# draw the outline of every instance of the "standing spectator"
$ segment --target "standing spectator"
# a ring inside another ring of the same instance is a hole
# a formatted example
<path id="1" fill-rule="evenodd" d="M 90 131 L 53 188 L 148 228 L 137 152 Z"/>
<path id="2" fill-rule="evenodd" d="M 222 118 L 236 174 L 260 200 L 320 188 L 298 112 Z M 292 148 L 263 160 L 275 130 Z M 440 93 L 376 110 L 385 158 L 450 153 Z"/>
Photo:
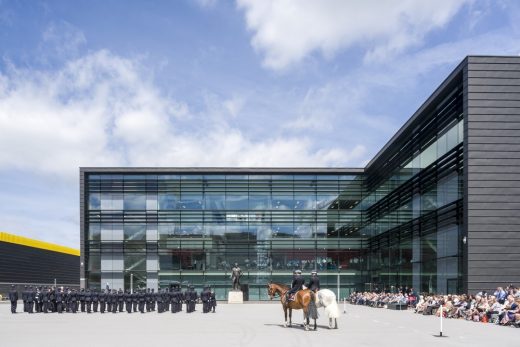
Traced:
<path id="1" fill-rule="evenodd" d="M 11 310 L 12 314 L 15 314 L 16 312 L 18 298 L 18 294 L 16 290 L 14 285 L 12 285 L 9 294 L 9 299 L 11 303 Z"/>

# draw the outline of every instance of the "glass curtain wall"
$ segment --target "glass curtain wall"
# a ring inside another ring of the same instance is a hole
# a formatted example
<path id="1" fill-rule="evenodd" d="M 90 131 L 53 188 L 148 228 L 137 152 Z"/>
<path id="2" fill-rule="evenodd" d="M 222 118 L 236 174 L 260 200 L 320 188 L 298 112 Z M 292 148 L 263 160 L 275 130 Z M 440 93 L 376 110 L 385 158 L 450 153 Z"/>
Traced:
<path id="1" fill-rule="evenodd" d="M 462 251 L 461 233 L 462 227 L 462 202 L 463 172 L 462 161 L 463 151 L 462 88 L 458 87 L 449 94 L 408 138 L 401 142 L 401 146 L 387 154 L 388 159 L 383 163 L 378 163 L 374 170 L 367 170 L 367 194 L 360 206 L 366 210 L 361 234 L 370 237 L 364 255 L 367 265 L 367 275 L 364 289 L 377 288 L 391 291 L 401 287 L 412 287 L 420 292 L 452 293 L 461 289 L 462 273 L 461 261 Z"/>
<path id="2" fill-rule="evenodd" d="M 87 272 L 89 286 L 120 288 L 155 288 L 168 286 L 172 281 L 195 284 L 200 290 L 204 283 L 215 285 L 218 299 L 225 299 L 230 286 L 230 270 L 236 261 L 244 272 L 244 291 L 250 300 L 267 299 L 265 284 L 270 280 L 290 284 L 293 269 L 300 268 L 307 274 L 314 269 L 319 270 L 324 286 L 337 288 L 338 276 L 342 293 L 346 294 L 361 283 L 361 234 L 362 210 L 358 207 L 362 199 L 363 180 L 359 175 L 305 175 L 301 174 L 279 175 L 221 175 L 217 174 L 187 175 L 89 174 L 88 179 L 88 202 Z"/>

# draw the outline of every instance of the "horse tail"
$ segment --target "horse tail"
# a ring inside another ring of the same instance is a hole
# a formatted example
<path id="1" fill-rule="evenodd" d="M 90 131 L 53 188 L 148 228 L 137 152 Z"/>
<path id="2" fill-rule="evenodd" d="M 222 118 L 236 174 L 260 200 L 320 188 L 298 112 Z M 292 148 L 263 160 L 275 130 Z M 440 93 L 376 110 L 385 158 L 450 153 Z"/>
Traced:
<path id="1" fill-rule="evenodd" d="M 335 300 L 325 307 L 325 311 L 328 317 L 331 318 L 339 318 L 340 313 L 338 305 Z"/>
<path id="2" fill-rule="evenodd" d="M 318 310 L 317 310 L 315 294 L 312 290 L 311 292 L 310 290 L 311 300 L 309 304 L 309 317 L 314 320 L 318 318 Z"/>

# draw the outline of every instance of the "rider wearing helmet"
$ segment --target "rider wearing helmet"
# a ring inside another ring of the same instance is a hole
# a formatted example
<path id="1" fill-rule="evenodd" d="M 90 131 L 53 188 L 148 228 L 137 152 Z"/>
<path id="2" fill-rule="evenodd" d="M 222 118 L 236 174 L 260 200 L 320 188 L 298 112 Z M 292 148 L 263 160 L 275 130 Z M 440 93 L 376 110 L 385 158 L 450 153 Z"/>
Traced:
<path id="1" fill-rule="evenodd" d="M 309 281 L 306 285 L 307 288 L 314 292 L 316 292 L 320 290 L 320 283 L 319 278 L 316 271 L 315 270 L 311 272 L 311 277 Z"/>
<path id="2" fill-rule="evenodd" d="M 295 270 L 293 273 L 293 279 L 291 287 L 292 288 L 288 291 L 287 296 L 288 300 L 290 301 L 294 300 L 293 295 L 298 291 L 303 289 L 303 285 L 305 284 L 305 280 L 302 276 L 302 274 L 301 270 Z"/>

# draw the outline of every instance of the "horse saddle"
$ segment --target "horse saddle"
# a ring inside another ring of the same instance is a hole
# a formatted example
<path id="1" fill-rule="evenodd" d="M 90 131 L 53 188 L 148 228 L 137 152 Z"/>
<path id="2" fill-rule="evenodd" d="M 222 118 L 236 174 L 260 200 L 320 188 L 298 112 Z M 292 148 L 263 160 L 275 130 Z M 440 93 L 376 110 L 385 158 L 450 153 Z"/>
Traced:
<path id="1" fill-rule="evenodd" d="M 296 296 L 296 294 L 301 290 L 299 290 L 294 293 L 288 293 L 287 296 L 287 300 L 290 301 L 294 301 Z"/>

